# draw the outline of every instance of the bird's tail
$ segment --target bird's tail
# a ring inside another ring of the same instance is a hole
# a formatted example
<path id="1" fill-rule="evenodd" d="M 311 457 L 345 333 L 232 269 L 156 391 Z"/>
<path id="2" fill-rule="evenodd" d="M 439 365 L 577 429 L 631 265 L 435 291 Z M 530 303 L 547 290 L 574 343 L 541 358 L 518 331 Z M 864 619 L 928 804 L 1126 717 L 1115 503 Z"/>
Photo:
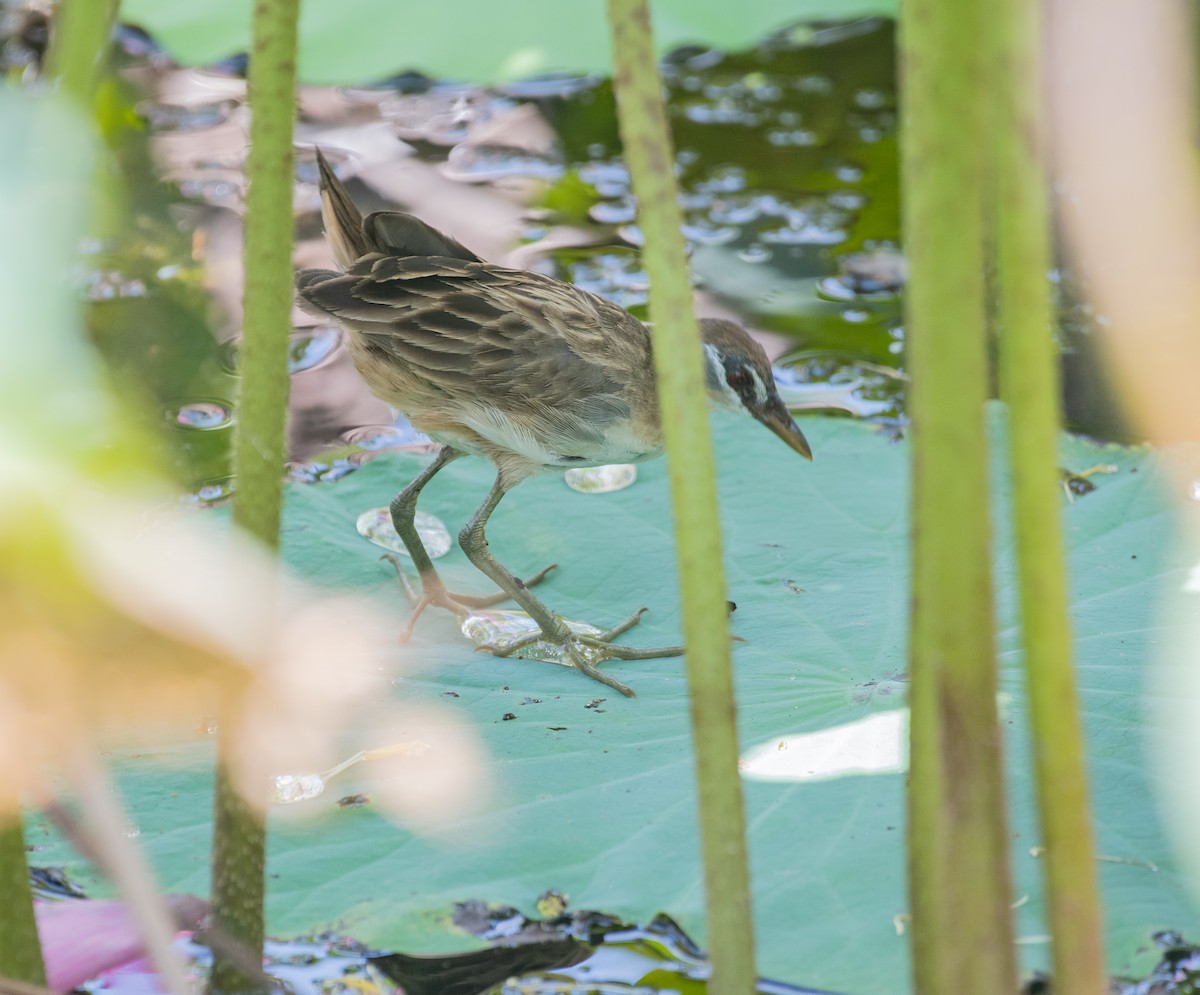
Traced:
<path id="1" fill-rule="evenodd" d="M 411 215 L 400 212 L 376 212 L 364 218 L 318 147 L 316 154 L 320 172 L 320 187 L 323 220 L 327 238 L 339 267 L 348 271 L 356 261 L 369 254 L 376 253 L 400 257 L 446 257 L 471 262 L 481 262 L 480 258 L 456 240 Z"/>
<path id="2" fill-rule="evenodd" d="M 346 270 L 358 259 L 377 250 L 368 238 L 363 228 L 363 216 L 351 198 L 348 192 L 318 147 L 316 153 L 320 175 L 319 185 L 322 204 L 322 215 L 327 239 L 339 266 Z"/>

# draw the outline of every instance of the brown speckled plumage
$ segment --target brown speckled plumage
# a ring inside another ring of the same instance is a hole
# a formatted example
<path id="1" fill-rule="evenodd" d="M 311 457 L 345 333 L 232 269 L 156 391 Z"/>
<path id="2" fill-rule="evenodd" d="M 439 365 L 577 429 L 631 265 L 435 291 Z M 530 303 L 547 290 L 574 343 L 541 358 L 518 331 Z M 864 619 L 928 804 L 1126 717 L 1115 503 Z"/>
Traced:
<path id="1" fill-rule="evenodd" d="M 659 455 L 661 438 L 653 379 L 643 376 L 651 363 L 650 340 L 644 325 L 610 302 L 544 276 L 451 257 L 397 257 L 371 253 L 359 259 L 343 274 L 310 270 L 301 276 L 300 293 L 310 306 L 335 318 L 349 331 L 353 360 L 373 392 L 407 415 L 416 427 L 441 442 L 489 457 L 503 469 L 509 486 L 542 469 L 633 461 Z M 502 429 L 505 422 L 525 428 L 534 444 L 517 448 Z M 495 411 L 492 420 L 481 419 L 475 408 L 483 402 Z"/>
<path id="2" fill-rule="evenodd" d="M 662 442 L 650 336 L 647 326 L 608 300 L 544 275 L 492 265 L 410 214 L 382 212 L 363 217 L 322 155 L 318 152 L 326 236 L 342 271 L 306 270 L 298 276 L 298 293 L 308 311 L 335 319 L 347 330 L 354 362 L 372 392 L 406 415 L 414 426 L 446 447 L 430 467 L 393 501 L 393 521 L 420 572 L 423 589 L 414 617 L 431 602 L 462 614 L 481 600 L 447 593 L 416 535 L 413 518 L 420 489 L 446 463 L 466 453 L 484 456 L 497 465 L 497 484 L 459 539 L 469 558 L 536 619 L 546 640 L 564 645 L 576 667 L 628 695 L 629 689 L 582 660 L 576 650 L 584 643 L 488 554 L 482 528 L 503 494 L 529 476 L 546 471 L 646 460 L 661 454 Z M 765 352 L 739 325 L 724 321 L 702 320 L 708 394 L 716 401 L 749 413 L 807 457 L 808 445 L 778 396 Z M 611 657 L 638 658 L 682 652 L 678 646 L 664 651 L 632 650 L 595 639 Z"/>

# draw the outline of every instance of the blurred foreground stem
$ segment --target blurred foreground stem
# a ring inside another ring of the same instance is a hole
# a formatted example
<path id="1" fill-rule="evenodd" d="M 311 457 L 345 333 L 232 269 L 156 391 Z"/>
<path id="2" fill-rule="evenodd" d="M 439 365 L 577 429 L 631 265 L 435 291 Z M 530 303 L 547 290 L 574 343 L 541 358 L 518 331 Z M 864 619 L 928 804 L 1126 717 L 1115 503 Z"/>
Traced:
<path id="1" fill-rule="evenodd" d="M 1082 729 L 1073 675 L 1057 450 L 1060 423 L 1057 345 L 1054 341 L 1049 271 L 1052 266 L 1042 141 L 1044 126 L 1040 41 L 1041 5 L 1034 0 L 996 0 L 990 5 L 997 74 L 994 83 L 994 235 L 1001 385 L 1009 413 L 1010 447 L 1023 640 L 1048 907 L 1048 923 L 1053 940 L 1053 980 L 1055 995 L 1100 995 L 1108 990 L 1102 943 L 1102 918 L 1087 790 Z"/>
<path id="2" fill-rule="evenodd" d="M 160 987 L 169 995 L 188 995 L 191 989 L 180 955 L 173 947 L 175 928 L 172 914 L 162 898 L 146 857 L 127 836 L 128 820 L 108 771 L 97 757 L 92 744 L 80 742 L 72 753 L 68 767 L 73 789 L 81 804 L 90 852 L 106 875 L 120 888 L 123 900 L 138 930 L 145 949 L 158 974 Z"/>
<path id="3" fill-rule="evenodd" d="M 65 0 L 58 7 L 54 21 L 51 44 L 47 54 L 46 68 L 48 76 L 57 80 L 61 93 L 85 111 L 91 111 L 96 85 L 103 71 L 110 47 L 110 42 L 120 0 Z"/>
<path id="4" fill-rule="evenodd" d="M 4 798 L 0 811 L 13 813 L 11 819 L 0 824 L 0 937 L 0 977 L 43 986 L 47 983 L 34 912 L 19 799 Z M 86 114 L 91 111 L 95 86 L 103 68 L 118 4 L 116 0 L 67 0 L 58 9 L 50 48 L 47 55 L 46 75 L 55 81 L 65 100 Z M 28 149 L 34 155 L 45 155 L 46 148 Z M 12 147 L 19 156 L 23 144 L 16 140 Z"/>
<path id="5" fill-rule="evenodd" d="M 269 549 L 278 549 L 285 442 L 284 428 L 288 386 L 286 355 L 292 297 L 292 201 L 294 90 L 298 0 L 257 0 L 254 11 L 254 38 L 249 71 L 249 101 L 252 111 L 244 248 L 245 291 L 241 364 L 242 380 L 234 454 L 236 487 L 233 516 L 235 523 Z M 237 760 L 232 735 L 236 703 L 227 700 L 222 711 L 215 796 L 215 831 L 213 861 L 213 921 L 257 959 L 262 949 L 265 855 L 265 827 L 260 814 L 266 798 L 251 806 L 234 788 L 229 768 Z M 236 961 L 215 950 L 211 989 L 222 995 L 261 990 L 261 978 L 246 974 Z"/>
<path id="6" fill-rule="evenodd" d="M 38 934 L 34 915 L 20 808 L 16 800 L 5 798 L 2 810 L 12 814 L 11 819 L 0 825 L 0 900 L 0 977 L 45 986 L 45 974 Z"/>
<path id="7" fill-rule="evenodd" d="M 615 70 L 614 82 L 624 154 L 638 204 L 638 218 L 644 237 L 643 259 L 649 275 L 653 346 L 674 511 L 697 777 L 707 904 L 707 942 L 713 970 L 707 990 L 714 995 L 746 995 L 755 989 L 754 949 L 741 784 L 737 765 L 738 747 L 714 466 L 699 334 L 693 312 L 670 139 L 646 0 L 609 0 Z"/>
<path id="8" fill-rule="evenodd" d="M 987 371 L 983 269 L 984 101 L 988 70 L 978 41 L 984 28 L 978 5 L 929 0 L 909 0 L 901 6 L 902 68 L 905 90 L 902 141 L 902 197 L 910 286 L 906 298 L 913 454 L 912 628 L 910 638 L 911 761 L 908 838 L 915 991 L 1007 995 L 1017 990 L 1008 869 L 1008 845 L 997 708 L 985 414 Z"/>

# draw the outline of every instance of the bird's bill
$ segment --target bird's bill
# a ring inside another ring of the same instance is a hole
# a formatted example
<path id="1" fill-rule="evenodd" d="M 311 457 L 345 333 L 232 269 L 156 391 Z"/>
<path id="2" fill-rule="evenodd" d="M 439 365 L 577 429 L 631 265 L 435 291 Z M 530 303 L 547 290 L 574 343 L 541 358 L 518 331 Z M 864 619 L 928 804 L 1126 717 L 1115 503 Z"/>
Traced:
<path id="1" fill-rule="evenodd" d="M 813 458 L 810 446 L 803 433 L 786 408 L 781 399 L 775 397 L 763 409 L 754 412 L 754 417 L 785 442 L 790 448 L 809 460 Z"/>

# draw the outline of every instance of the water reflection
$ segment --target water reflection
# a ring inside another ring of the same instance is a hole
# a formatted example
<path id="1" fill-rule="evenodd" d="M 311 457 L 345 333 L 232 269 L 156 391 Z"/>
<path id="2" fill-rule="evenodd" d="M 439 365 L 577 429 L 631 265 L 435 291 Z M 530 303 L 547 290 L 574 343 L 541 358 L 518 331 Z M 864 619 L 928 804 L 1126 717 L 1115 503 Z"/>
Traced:
<path id="1" fill-rule="evenodd" d="M 899 252 L 893 25 L 868 17 L 840 25 L 788 29 L 744 53 L 683 49 L 664 59 L 685 229 L 695 280 L 709 299 L 756 327 L 794 342 L 782 358 L 790 398 L 806 409 L 837 411 L 895 426 L 903 424 L 903 260 Z M 489 89 L 405 73 L 371 87 L 301 89 L 296 168 L 297 266 L 330 265 L 319 224 L 314 148 L 319 145 L 365 207 L 412 210 L 497 262 L 519 235 L 530 243 L 513 261 L 573 282 L 645 315 L 647 280 L 641 264 L 635 203 L 621 158 L 610 82 L 595 76 L 550 76 Z M 240 304 L 240 232 L 246 140 L 244 59 L 206 70 L 179 69 L 145 36 L 126 30 L 124 75 L 142 90 L 132 106 L 147 123 L 157 164 L 178 195 L 159 214 L 181 242 L 165 253 L 141 237 L 137 266 L 112 245 L 97 246 L 79 286 L 98 309 L 166 300 L 186 311 L 192 332 L 178 340 L 179 311 L 150 315 L 112 310 L 102 318 L 106 355 L 136 354 L 166 413 L 178 462 L 197 501 L 208 501 L 231 471 L 224 429 L 234 418 Z M 323 480 L 345 475 L 375 452 L 424 441 L 363 388 L 334 326 L 300 326 L 288 346 L 292 388 L 288 434 L 292 479 Z M 214 325 L 211 302 L 174 299 L 203 289 L 217 295 L 223 347 L 199 348 L 193 330 Z"/>
<path id="2" fill-rule="evenodd" d="M 206 431 L 228 427 L 232 424 L 232 410 L 221 402 L 201 401 L 184 404 L 173 411 L 171 416 L 175 423 L 183 428 Z"/>

